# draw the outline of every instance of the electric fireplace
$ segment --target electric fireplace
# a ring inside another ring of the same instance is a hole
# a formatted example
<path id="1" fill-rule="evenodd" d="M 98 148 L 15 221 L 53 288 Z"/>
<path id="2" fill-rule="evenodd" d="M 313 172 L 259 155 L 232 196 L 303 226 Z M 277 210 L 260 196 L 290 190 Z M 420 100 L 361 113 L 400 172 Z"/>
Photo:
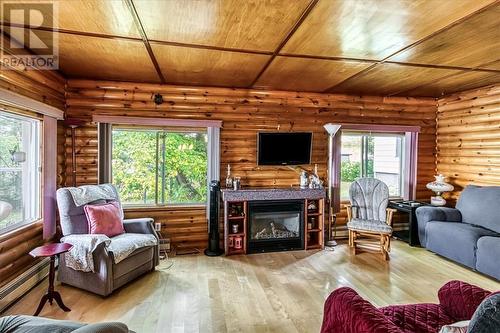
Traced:
<path id="1" fill-rule="evenodd" d="M 304 249 L 304 200 L 278 200 L 276 201 L 253 201 L 249 203 L 249 212 L 247 228 L 247 253 L 267 252 Z"/>

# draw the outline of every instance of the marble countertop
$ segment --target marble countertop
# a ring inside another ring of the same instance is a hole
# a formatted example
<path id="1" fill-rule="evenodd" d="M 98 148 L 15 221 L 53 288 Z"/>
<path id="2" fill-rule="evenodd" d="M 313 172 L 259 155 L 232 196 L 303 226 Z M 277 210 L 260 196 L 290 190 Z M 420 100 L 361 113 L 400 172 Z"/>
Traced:
<path id="1" fill-rule="evenodd" d="M 272 188 L 243 188 L 239 190 L 227 189 L 221 189 L 222 195 L 222 199 L 225 201 L 246 201 L 269 200 L 283 200 L 306 199 L 320 199 L 326 197 L 325 189 L 302 189 L 299 187 L 274 187 Z"/>

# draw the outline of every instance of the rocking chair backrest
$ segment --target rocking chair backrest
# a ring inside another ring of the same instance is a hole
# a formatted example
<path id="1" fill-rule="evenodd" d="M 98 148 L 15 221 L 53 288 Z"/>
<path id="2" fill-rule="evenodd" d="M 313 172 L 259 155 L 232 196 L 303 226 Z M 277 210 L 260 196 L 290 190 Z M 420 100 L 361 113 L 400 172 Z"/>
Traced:
<path id="1" fill-rule="evenodd" d="M 360 178 L 351 184 L 349 192 L 350 201 L 353 207 L 353 217 L 359 219 L 385 221 L 386 219 L 386 209 L 388 204 L 389 194 L 389 189 L 385 183 L 375 178 Z"/>

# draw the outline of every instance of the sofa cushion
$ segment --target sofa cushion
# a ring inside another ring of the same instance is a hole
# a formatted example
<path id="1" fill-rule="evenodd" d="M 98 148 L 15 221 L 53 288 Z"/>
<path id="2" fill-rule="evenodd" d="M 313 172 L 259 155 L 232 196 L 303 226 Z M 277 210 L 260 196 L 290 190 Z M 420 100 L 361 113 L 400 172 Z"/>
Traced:
<path id="1" fill-rule="evenodd" d="M 494 277 L 500 280 L 500 267 L 499 263 L 500 251 L 500 236 L 496 237 L 486 236 L 487 237 L 482 237 L 478 240 L 477 247 L 476 258 L 477 256 L 476 266 L 476 270 Z"/>
<path id="2" fill-rule="evenodd" d="M 477 242 L 480 237 L 487 236 L 494 236 L 495 232 L 476 226 L 465 223 L 457 222 L 445 222 L 431 221 L 426 226 L 426 233 L 427 237 L 426 248 L 436 253 L 448 258 L 456 261 L 471 268 L 475 268 Z"/>
<path id="3" fill-rule="evenodd" d="M 485 187 L 470 185 L 463 190 L 457 203 L 456 208 L 459 209 L 462 215 L 462 221 L 468 223 L 478 225 L 496 232 L 500 233 L 500 186 L 489 186 Z"/>
<path id="4" fill-rule="evenodd" d="M 417 333 L 424 332 L 438 332 L 442 326 L 453 323 L 455 320 L 444 312 L 438 304 L 424 303 L 422 304 L 394 305 L 380 308 L 384 315 L 405 332 L 413 332 Z"/>

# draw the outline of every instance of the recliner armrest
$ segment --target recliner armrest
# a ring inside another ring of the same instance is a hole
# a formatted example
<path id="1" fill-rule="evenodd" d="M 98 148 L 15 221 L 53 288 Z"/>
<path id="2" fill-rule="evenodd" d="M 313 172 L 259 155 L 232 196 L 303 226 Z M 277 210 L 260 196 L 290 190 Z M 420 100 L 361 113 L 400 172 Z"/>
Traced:
<path id="1" fill-rule="evenodd" d="M 426 245 L 426 236 L 425 232 L 426 224 L 431 221 L 450 222 L 462 222 L 462 217 L 460 212 L 458 209 L 446 207 L 423 206 L 416 209 L 416 214 L 418 226 L 418 234 L 421 245 L 424 246 Z"/>
<path id="2" fill-rule="evenodd" d="M 156 267 L 159 263 L 160 238 L 154 227 L 154 220 L 151 218 L 137 218 L 135 219 L 125 219 L 123 222 L 124 228 L 126 233 L 132 233 L 151 234 L 155 236 L 158 241 L 155 247 L 154 264 Z"/>
<path id="3" fill-rule="evenodd" d="M 154 228 L 154 220 L 151 218 L 138 218 L 134 219 L 127 219 L 123 220 L 123 224 L 124 226 L 125 232 L 129 233 L 152 234 L 156 236 L 158 239 L 158 236 Z"/>

